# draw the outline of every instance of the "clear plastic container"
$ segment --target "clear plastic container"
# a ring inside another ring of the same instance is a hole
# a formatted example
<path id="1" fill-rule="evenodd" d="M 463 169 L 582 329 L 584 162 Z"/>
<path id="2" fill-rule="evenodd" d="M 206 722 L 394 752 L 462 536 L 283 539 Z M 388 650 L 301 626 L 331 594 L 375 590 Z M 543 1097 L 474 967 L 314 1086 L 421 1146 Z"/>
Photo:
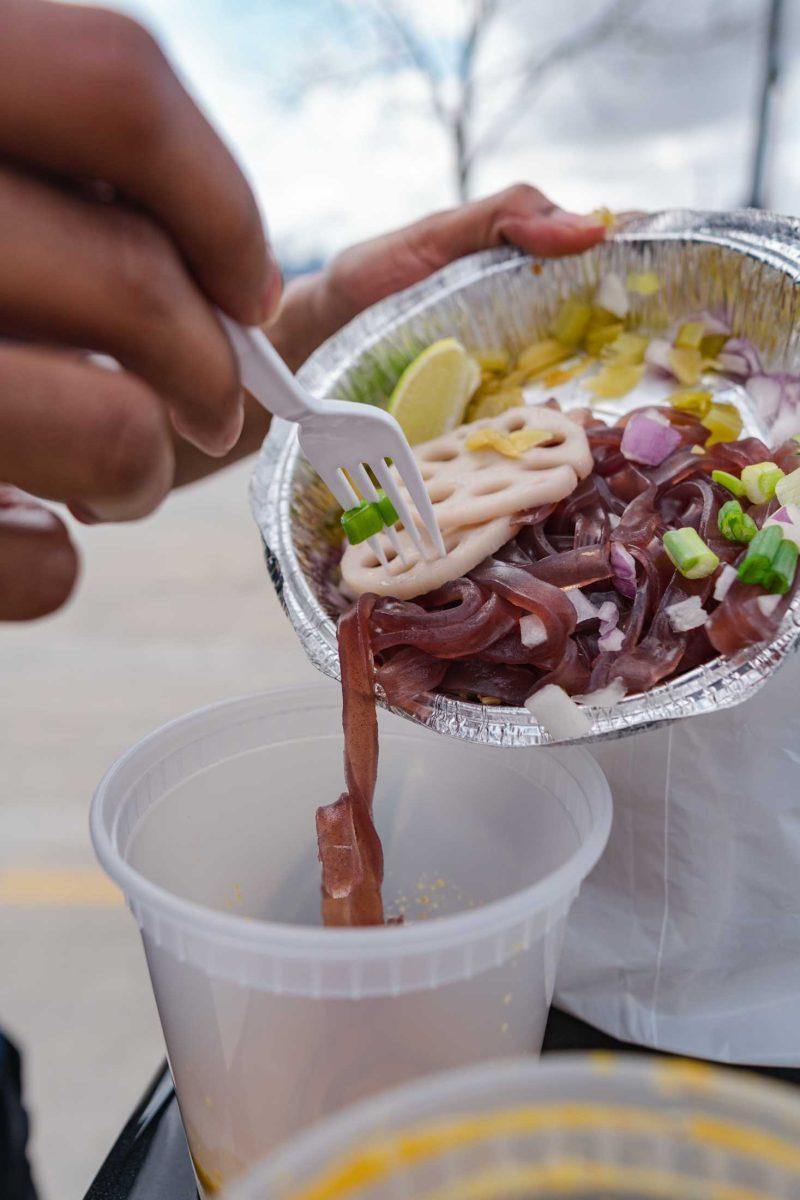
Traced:
<path id="1" fill-rule="evenodd" d="M 500 1062 L 448 1073 L 406 1086 L 319 1124 L 266 1161 L 226 1192 L 226 1200 L 498 1200 L 569 1197 L 573 1200 L 796 1200 L 800 1193 L 800 1102 L 794 1089 L 693 1062 L 597 1052 L 589 1055 L 559 1055 L 539 1064 L 523 1060 Z"/>
<path id="2" fill-rule="evenodd" d="M 104 868 L 120 884 L 140 927 L 184 1123 L 200 1181 L 208 1193 L 306 1124 L 365 1095 L 430 1072 L 504 1055 L 539 1052 L 569 907 L 607 840 L 611 817 L 610 791 L 599 768 L 585 751 L 503 751 L 459 744 L 382 712 L 376 819 L 384 841 L 387 868 L 384 893 L 388 912 L 403 912 L 405 925 L 357 930 L 321 928 L 314 816 L 318 804 L 335 800 L 342 787 L 341 700 L 336 685 L 324 684 L 231 701 L 183 717 L 144 739 L 113 766 L 97 790 L 92 811 L 92 837 Z"/>

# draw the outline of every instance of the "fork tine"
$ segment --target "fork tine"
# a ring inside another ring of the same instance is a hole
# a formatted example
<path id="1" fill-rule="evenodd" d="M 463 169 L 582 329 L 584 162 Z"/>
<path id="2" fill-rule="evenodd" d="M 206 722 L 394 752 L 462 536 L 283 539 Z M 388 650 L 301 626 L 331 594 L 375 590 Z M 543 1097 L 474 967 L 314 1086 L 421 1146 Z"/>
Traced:
<path id="1" fill-rule="evenodd" d="M 426 545 L 414 518 L 412 511 L 398 487 L 385 460 L 381 459 L 371 467 L 378 477 L 387 495 L 393 504 L 404 527 L 413 541 L 421 557 L 426 561 L 430 561 L 432 556 L 430 550 Z"/>
<path id="2" fill-rule="evenodd" d="M 342 508 L 347 510 L 360 502 L 357 494 L 344 473 L 340 468 L 333 472 L 320 472 L 324 482 Z M 389 564 L 384 551 L 377 537 L 373 536 L 367 540 L 370 547 L 382 565 L 387 569 Z"/>
<path id="3" fill-rule="evenodd" d="M 394 464 L 411 499 L 414 503 L 427 532 L 436 555 L 443 558 L 447 553 L 429 495 L 422 479 L 416 459 L 406 443 L 399 441 L 397 447 L 392 453 Z M 379 477 L 386 488 L 383 475 L 378 471 Z M 391 479 L 388 468 L 384 468 L 386 474 Z"/>
<path id="4" fill-rule="evenodd" d="M 378 493 L 368 473 L 362 464 L 358 463 L 348 469 L 364 496 L 372 501 L 377 501 Z M 408 560 L 394 526 L 386 525 L 385 531 L 391 543 L 404 565 L 408 565 Z"/>

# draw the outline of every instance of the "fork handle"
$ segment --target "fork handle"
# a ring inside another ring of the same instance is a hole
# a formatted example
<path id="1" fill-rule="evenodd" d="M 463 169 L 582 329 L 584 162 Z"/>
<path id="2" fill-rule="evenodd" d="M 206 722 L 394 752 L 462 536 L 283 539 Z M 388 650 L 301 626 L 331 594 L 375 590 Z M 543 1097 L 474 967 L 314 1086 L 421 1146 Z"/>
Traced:
<path id="1" fill-rule="evenodd" d="M 294 376 L 260 328 L 242 326 L 217 309 L 217 314 L 231 340 L 239 365 L 242 384 L 266 410 L 287 420 L 300 423 L 303 419 L 315 414 L 317 407 L 315 399 L 301 388 Z"/>

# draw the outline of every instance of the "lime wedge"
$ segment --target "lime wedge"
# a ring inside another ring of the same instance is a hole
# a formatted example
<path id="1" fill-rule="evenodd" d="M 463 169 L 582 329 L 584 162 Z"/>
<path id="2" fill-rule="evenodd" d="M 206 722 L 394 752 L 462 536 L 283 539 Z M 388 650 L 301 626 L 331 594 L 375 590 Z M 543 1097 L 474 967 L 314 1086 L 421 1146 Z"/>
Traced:
<path id="1" fill-rule="evenodd" d="M 389 401 L 388 410 L 397 420 L 411 445 L 420 444 L 447 433 L 462 423 L 467 404 L 481 380 L 480 367 L 457 339 L 451 337 L 438 341 L 425 349 L 406 368 L 397 383 Z"/>

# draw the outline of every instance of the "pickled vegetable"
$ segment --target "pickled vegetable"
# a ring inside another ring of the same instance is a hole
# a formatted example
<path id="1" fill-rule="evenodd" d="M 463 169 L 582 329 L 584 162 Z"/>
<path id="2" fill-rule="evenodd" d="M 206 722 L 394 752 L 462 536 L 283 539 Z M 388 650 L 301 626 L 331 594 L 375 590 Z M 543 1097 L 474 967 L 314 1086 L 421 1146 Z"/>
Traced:
<path id="1" fill-rule="evenodd" d="M 672 372 L 681 383 L 688 386 L 693 386 L 699 382 L 703 368 L 703 359 L 699 349 L 676 346 L 669 352 L 668 359 Z"/>
<path id="2" fill-rule="evenodd" d="M 563 304 L 553 324 L 551 332 L 558 342 L 571 348 L 577 347 L 583 339 L 591 317 L 591 306 L 586 302 L 580 300 L 576 297 L 570 297 Z"/>
<path id="3" fill-rule="evenodd" d="M 596 357 L 600 355 L 604 347 L 611 345 L 624 331 L 624 324 L 618 321 L 610 324 L 590 326 L 584 339 L 584 347 L 589 354 Z"/>
<path id="4" fill-rule="evenodd" d="M 712 403 L 710 410 L 701 420 L 703 425 L 710 431 L 710 436 L 706 442 L 707 449 L 720 442 L 734 441 L 738 439 L 743 427 L 743 421 L 738 409 L 734 405 L 725 403 Z"/>
<path id="5" fill-rule="evenodd" d="M 721 352 L 729 339 L 730 335 L 726 333 L 708 333 L 702 339 L 699 347 L 702 355 L 705 360 L 715 360 Z"/>
<path id="6" fill-rule="evenodd" d="M 533 343 L 520 354 L 517 361 L 517 369 L 527 375 L 542 371 L 555 365 L 570 356 L 572 350 L 554 338 L 550 338 Z"/>
<path id="7" fill-rule="evenodd" d="M 688 413 L 701 419 L 707 415 L 712 403 L 712 393 L 704 390 L 693 390 L 685 389 L 674 393 L 668 397 L 668 401 L 672 407 L 680 411 Z"/>
<path id="8" fill-rule="evenodd" d="M 610 344 L 604 347 L 601 354 L 602 360 L 617 365 L 637 365 L 643 362 L 649 339 L 641 335 L 627 332 L 623 332 Z"/>
<path id="9" fill-rule="evenodd" d="M 552 432 L 543 430 L 523 429 L 507 434 L 489 425 L 471 433 L 465 443 L 466 449 L 475 452 L 486 449 L 491 449 L 509 458 L 519 458 L 525 450 L 552 441 Z"/>
<path id="10" fill-rule="evenodd" d="M 644 273 L 631 273 L 627 276 L 626 285 L 628 291 L 645 297 L 655 294 L 660 290 L 661 282 L 659 276 L 654 272 L 646 272 Z"/>
<path id="11" fill-rule="evenodd" d="M 676 336 L 674 343 L 676 347 L 683 348 L 691 348 L 700 351 L 705 332 L 705 327 L 703 322 L 688 322 L 681 325 Z"/>
<path id="12" fill-rule="evenodd" d="M 466 424 L 480 419 L 495 417 L 500 415 L 509 409 L 523 405 L 524 401 L 522 390 L 518 388 L 509 388 L 488 394 L 484 393 L 479 394 L 470 402 L 465 418 Z"/>
<path id="13" fill-rule="evenodd" d="M 640 381 L 645 369 L 643 364 L 633 365 L 614 365 L 607 366 L 596 375 L 586 382 L 584 386 L 598 398 L 619 398 L 626 395 L 635 388 Z"/>
<path id="14" fill-rule="evenodd" d="M 501 349 L 483 351 L 475 356 L 478 363 L 483 371 L 493 373 L 500 373 L 506 371 L 510 363 L 510 357 L 508 351 Z"/>

